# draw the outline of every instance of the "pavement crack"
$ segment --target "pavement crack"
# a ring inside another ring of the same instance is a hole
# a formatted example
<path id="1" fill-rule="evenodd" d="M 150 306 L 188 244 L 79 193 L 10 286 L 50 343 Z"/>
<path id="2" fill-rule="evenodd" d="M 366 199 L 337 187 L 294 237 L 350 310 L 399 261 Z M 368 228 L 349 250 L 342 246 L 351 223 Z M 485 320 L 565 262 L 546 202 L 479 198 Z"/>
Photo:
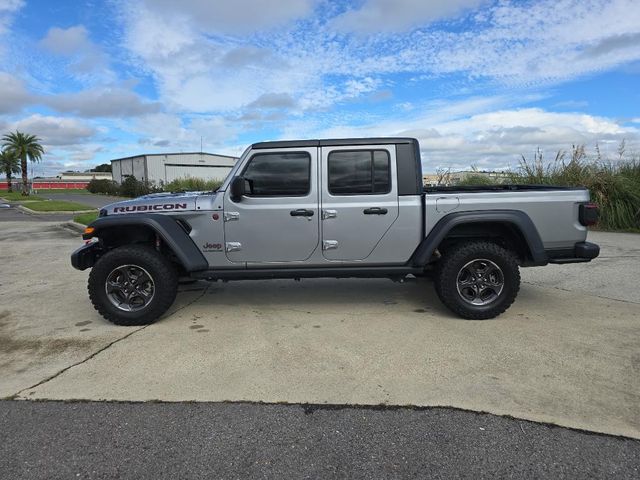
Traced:
<path id="1" fill-rule="evenodd" d="M 82 360 L 65 367 L 52 375 L 28 387 L 21 389 L 11 397 L 15 398 L 19 397 L 23 392 L 36 388 L 56 378 L 65 372 L 76 366 L 83 364 L 92 359 L 115 344 L 146 328 L 151 325 L 144 325 L 109 343 L 91 354 Z"/>
<path id="2" fill-rule="evenodd" d="M 57 372 L 30 386 L 22 389 L 7 398 L 14 399 L 18 398 L 25 392 L 31 390 L 43 385 L 56 378 L 67 371 L 75 367 L 83 364 L 89 361 L 116 344 L 153 325 L 153 323 L 140 327 L 109 343 L 97 350 L 82 360 L 65 367 Z M 209 287 L 208 284 L 199 296 L 173 311 L 164 316 L 165 319 L 186 308 L 192 305 L 202 298 L 206 293 Z"/>

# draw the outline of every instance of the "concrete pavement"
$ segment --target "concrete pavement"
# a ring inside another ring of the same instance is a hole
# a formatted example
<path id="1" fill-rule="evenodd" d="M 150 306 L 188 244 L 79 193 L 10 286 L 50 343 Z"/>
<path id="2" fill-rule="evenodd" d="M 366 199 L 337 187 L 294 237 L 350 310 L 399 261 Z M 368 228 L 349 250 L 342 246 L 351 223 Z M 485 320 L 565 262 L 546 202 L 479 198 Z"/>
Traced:
<path id="1" fill-rule="evenodd" d="M 81 241 L 53 223 L 4 222 L 0 234 L 0 264 L 4 265 L 0 295 L 0 330 L 3 344 L 12 346 L 0 352 L 0 366 L 3 372 L 0 395 L 31 399 L 254 401 L 288 403 L 447 406 L 494 413 L 578 428 L 640 438 L 640 327 L 636 294 L 624 280 L 640 267 L 634 235 L 618 242 L 616 234 L 593 234 L 591 240 L 604 244 L 603 259 L 587 264 L 563 266 L 559 275 L 545 268 L 523 270 L 524 284 L 513 308 L 496 320 L 476 322 L 457 319 L 440 305 L 428 280 L 397 284 L 387 280 L 351 280 L 255 281 L 185 286 L 171 312 L 156 324 L 143 328 L 112 327 L 92 310 L 86 292 L 86 273 L 72 270 L 67 256 Z M 607 287 L 597 289 L 595 279 Z"/>

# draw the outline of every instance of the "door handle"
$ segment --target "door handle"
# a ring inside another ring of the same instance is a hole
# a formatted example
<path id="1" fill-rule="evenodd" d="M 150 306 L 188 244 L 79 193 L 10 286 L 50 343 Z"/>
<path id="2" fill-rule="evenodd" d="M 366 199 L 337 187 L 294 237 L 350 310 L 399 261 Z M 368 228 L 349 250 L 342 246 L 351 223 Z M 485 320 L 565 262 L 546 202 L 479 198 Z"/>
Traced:
<path id="1" fill-rule="evenodd" d="M 370 208 L 364 209 L 363 213 L 366 215 L 386 215 L 389 211 L 385 208 L 376 207 L 372 207 Z"/>
<path id="2" fill-rule="evenodd" d="M 295 216 L 310 217 L 314 215 L 314 211 L 313 210 L 305 209 L 299 209 L 290 211 L 290 216 Z"/>

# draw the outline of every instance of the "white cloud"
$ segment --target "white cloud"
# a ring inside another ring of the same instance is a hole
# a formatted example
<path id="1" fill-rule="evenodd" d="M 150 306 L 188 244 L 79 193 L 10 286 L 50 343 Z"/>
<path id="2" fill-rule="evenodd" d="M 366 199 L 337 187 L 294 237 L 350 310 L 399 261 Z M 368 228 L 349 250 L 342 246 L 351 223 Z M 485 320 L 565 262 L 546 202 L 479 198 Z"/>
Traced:
<path id="1" fill-rule="evenodd" d="M 486 84 L 531 88 L 563 81 L 627 64 L 640 59 L 640 12 L 635 0 L 543 0 L 533 3 L 494 2 L 474 11 L 454 30 L 439 22 L 423 28 L 431 21 L 468 10 L 484 0 L 455 0 L 434 2 L 369 0 L 354 10 L 335 15 L 336 6 L 326 1 L 312 13 L 313 2 L 306 2 L 304 9 L 291 11 L 291 19 L 306 14 L 304 21 L 292 23 L 283 28 L 243 36 L 221 2 L 192 1 L 178 7 L 168 0 L 148 0 L 143 3 L 125 2 L 122 15 L 125 35 L 123 46 L 133 54 L 132 62 L 154 77 L 162 100 L 171 110 L 204 113 L 237 112 L 266 95 L 285 91 L 295 102 L 294 114 L 333 108 L 337 104 L 355 99 L 367 99 L 370 93 L 387 87 L 386 77 L 404 72 L 423 79 L 457 75 Z M 370 35 L 336 35 L 329 26 L 364 13 L 372 18 Z M 255 0 L 243 0 L 241 11 L 255 13 L 246 23 L 261 22 L 264 4 Z M 408 23 L 417 29 L 407 34 L 389 35 L 385 31 L 402 27 Z M 287 1 L 273 8 L 286 10 Z M 222 26 L 218 17 L 228 19 L 226 26 Z"/>
<path id="2" fill-rule="evenodd" d="M 14 16 L 25 4 L 24 0 L 0 0 L 0 35 L 5 34 L 8 30 L 13 20 Z"/>
<path id="3" fill-rule="evenodd" d="M 566 150 L 573 145 L 584 144 L 592 148 L 598 143 L 603 153 L 613 155 L 618 144 L 625 138 L 628 152 L 640 148 L 640 128 L 626 127 L 612 119 L 584 114 L 551 112 L 538 108 L 499 108 L 511 101 L 506 97 L 492 97 L 481 100 L 477 99 L 455 103 L 433 102 L 419 109 L 429 113 L 375 122 L 360 126 L 339 124 L 327 129 L 303 122 L 290 124 L 282 138 L 323 138 L 389 136 L 405 136 L 416 137 L 420 141 L 425 171 L 434 171 L 439 168 L 466 169 L 473 165 L 486 169 L 517 167 L 521 154 L 529 157 L 540 147 L 548 158 L 552 159 L 558 150 Z"/>
<path id="4" fill-rule="evenodd" d="M 0 114 L 13 113 L 19 111 L 25 106 L 32 101 L 32 96 L 26 89 L 22 81 L 11 75 L 5 72 L 0 72 Z"/>
<path id="5" fill-rule="evenodd" d="M 40 42 L 42 47 L 55 54 L 60 55 L 72 55 L 83 52 L 94 47 L 93 43 L 89 40 L 86 28 L 82 25 L 78 25 L 66 29 L 55 27 L 49 29 L 46 35 Z"/>
<path id="6" fill-rule="evenodd" d="M 294 99 L 287 93 L 268 93 L 262 95 L 257 99 L 248 105 L 249 108 L 264 108 L 268 109 L 289 108 L 293 108 L 296 104 Z"/>
<path id="7" fill-rule="evenodd" d="M 91 41 L 87 29 L 82 25 L 77 25 L 65 29 L 57 27 L 53 27 L 49 29 L 46 35 L 40 42 L 40 46 L 47 51 L 56 55 L 71 58 L 73 62 L 71 70 L 76 73 L 82 75 L 97 71 L 110 75 L 107 68 L 108 62 L 107 57 L 100 47 Z"/>
<path id="8" fill-rule="evenodd" d="M 60 112 L 71 113 L 84 117 L 128 117 L 157 112 L 160 108 L 160 103 L 146 101 L 130 90 L 120 87 L 105 87 L 92 89 L 69 94 L 54 95 L 42 98 L 42 102 Z"/>
<path id="9" fill-rule="evenodd" d="M 45 146 L 65 146 L 81 144 L 88 140 L 97 133 L 95 129 L 76 119 L 50 116 L 44 116 L 39 114 L 35 114 L 21 120 L 14 122 L 10 125 L 9 130 L 13 131 L 17 130 L 30 133 L 39 137 Z"/>
<path id="10" fill-rule="evenodd" d="M 455 16 L 468 9 L 477 7 L 483 0 L 366 0 L 359 8 L 351 9 L 335 18 L 332 23 L 333 27 L 343 31 L 365 33 L 388 32 L 400 32 L 413 28 L 423 26 L 435 21 Z"/>
<path id="11" fill-rule="evenodd" d="M 164 113 L 144 115 L 137 119 L 127 127 L 130 132 L 140 135 L 139 143 L 153 147 L 155 151 L 198 151 L 200 147 L 201 137 L 204 150 L 215 148 L 217 152 L 222 147 L 229 145 L 235 140 L 241 127 L 238 123 L 231 123 L 225 119 L 217 116 L 200 116 L 184 121 L 179 115 Z"/>
<path id="12" fill-rule="evenodd" d="M 232 2 L 203 0 L 183 0 L 179 3 L 172 0 L 145 0 L 146 5 L 152 10 L 160 12 L 170 18 L 183 18 L 192 22 L 200 29 L 210 32 L 231 34 L 248 33 L 259 30 L 272 28 L 305 16 L 311 13 L 315 0 L 277 0 L 273 1 L 237 0 Z"/>
<path id="13" fill-rule="evenodd" d="M 640 42 L 634 41 L 640 31 L 640 11 L 635 0 L 621 0 L 584 2 L 580 0 L 546 0 L 530 4 L 500 3 L 484 12 L 482 19 L 472 29 L 456 34 L 435 33 L 425 35 L 420 45 L 415 44 L 408 48 L 406 54 L 409 58 L 426 60 L 422 65 L 438 73 L 465 72 L 471 75 L 491 77 L 508 84 L 532 85 L 574 78 L 585 74 L 607 70 L 640 58 Z"/>

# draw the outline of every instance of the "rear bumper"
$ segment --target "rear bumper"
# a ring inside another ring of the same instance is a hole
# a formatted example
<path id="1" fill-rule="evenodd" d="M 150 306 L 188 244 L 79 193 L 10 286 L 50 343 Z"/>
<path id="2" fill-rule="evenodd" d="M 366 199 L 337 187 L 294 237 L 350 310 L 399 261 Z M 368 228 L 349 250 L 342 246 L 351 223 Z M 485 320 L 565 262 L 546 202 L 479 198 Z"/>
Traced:
<path id="1" fill-rule="evenodd" d="M 558 250 L 548 251 L 549 263 L 561 264 L 568 263 L 588 262 L 597 257 L 600 252 L 600 247 L 596 244 L 589 242 L 579 242 L 575 244 L 573 249 Z"/>
<path id="2" fill-rule="evenodd" d="M 100 248 L 98 242 L 92 242 L 81 247 L 72 253 L 71 258 L 71 263 L 74 268 L 78 270 L 84 270 L 93 266 L 100 255 L 102 250 Z"/>

